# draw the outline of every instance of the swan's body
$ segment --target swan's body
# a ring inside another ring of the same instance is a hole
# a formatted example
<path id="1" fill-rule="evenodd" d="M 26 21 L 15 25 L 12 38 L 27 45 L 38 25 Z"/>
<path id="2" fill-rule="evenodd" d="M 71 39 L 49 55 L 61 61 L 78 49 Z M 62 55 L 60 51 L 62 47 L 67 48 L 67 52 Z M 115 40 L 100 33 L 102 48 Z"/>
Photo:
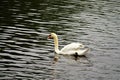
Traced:
<path id="1" fill-rule="evenodd" d="M 83 49 L 84 47 L 84 45 L 80 43 L 72 43 L 65 46 L 60 50 L 59 51 L 58 44 L 58 38 L 56 34 L 55 33 L 51 33 L 48 37 L 49 39 L 53 38 L 54 39 L 55 51 L 57 54 L 70 55 L 75 55 L 76 54 L 81 56 L 86 54 L 88 52 L 89 48 Z"/>

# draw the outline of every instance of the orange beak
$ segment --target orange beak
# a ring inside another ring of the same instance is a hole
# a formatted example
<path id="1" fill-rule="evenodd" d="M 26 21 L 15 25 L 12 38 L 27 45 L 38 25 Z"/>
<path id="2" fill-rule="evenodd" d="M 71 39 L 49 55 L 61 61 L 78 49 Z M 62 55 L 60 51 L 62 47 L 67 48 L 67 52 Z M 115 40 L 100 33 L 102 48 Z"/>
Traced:
<path id="1" fill-rule="evenodd" d="M 46 38 L 48 39 L 52 39 L 52 36 L 50 35 Z"/>

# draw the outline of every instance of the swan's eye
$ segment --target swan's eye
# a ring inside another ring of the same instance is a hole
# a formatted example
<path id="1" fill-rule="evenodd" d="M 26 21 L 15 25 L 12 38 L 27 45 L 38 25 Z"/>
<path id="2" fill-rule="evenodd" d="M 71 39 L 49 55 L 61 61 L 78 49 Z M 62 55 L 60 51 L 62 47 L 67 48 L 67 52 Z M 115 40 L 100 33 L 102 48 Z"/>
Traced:
<path id="1" fill-rule="evenodd" d="M 52 39 L 54 38 L 50 35 L 49 34 L 48 39 Z"/>

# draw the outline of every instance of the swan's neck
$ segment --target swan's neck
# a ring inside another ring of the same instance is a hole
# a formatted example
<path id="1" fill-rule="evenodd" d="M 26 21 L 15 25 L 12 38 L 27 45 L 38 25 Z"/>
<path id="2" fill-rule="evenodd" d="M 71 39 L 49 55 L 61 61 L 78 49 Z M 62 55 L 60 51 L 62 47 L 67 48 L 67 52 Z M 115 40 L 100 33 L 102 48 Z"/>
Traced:
<path id="1" fill-rule="evenodd" d="M 58 37 L 56 35 L 54 38 L 54 43 L 55 51 L 58 55 L 60 51 L 59 50 L 58 44 L 59 45 L 58 41 Z"/>

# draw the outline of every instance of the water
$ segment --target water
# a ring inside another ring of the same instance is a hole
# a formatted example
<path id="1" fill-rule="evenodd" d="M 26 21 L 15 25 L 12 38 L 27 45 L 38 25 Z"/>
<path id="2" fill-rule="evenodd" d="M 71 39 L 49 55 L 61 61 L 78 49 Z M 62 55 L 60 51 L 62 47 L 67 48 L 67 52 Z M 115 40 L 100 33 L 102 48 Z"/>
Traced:
<path id="1" fill-rule="evenodd" d="M 46 1 L 38 0 L 26 0 L 22 1 L 18 0 L 4 0 L 0 2 L 0 58 L 0 79 L 3 80 L 120 80 L 120 36 L 119 38 L 120 32 L 120 1 L 118 0 L 68 0 L 64 1 L 58 0 L 54 1 L 44 0 Z M 87 58 L 83 57 L 80 58 L 76 61 L 74 57 L 70 56 L 60 56 L 59 60 L 54 63 L 54 48 L 52 40 L 47 40 L 47 36 L 52 32 L 54 32 L 58 34 L 60 44 L 60 48 L 69 43 L 74 42 L 81 42 L 91 49 L 88 55 L 87 54 Z"/>

